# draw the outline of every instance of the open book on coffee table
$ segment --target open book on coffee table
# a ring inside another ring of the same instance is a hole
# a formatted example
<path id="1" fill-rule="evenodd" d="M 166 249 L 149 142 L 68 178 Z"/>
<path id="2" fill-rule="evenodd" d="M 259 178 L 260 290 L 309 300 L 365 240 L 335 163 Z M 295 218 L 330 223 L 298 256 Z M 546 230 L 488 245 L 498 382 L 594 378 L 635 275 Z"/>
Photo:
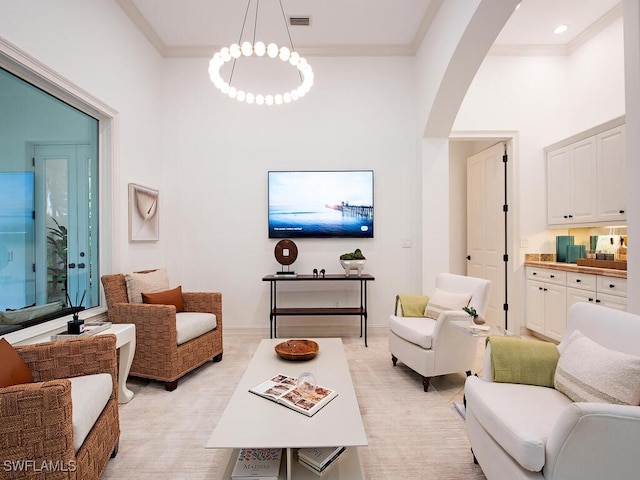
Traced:
<path id="1" fill-rule="evenodd" d="M 338 395 L 337 392 L 327 388 L 319 386 L 313 387 L 306 383 L 302 385 L 298 388 L 297 379 L 283 374 L 279 374 L 266 381 L 256 386 L 249 389 L 250 392 L 290 408 L 298 412 L 308 416 L 312 416 Z"/>

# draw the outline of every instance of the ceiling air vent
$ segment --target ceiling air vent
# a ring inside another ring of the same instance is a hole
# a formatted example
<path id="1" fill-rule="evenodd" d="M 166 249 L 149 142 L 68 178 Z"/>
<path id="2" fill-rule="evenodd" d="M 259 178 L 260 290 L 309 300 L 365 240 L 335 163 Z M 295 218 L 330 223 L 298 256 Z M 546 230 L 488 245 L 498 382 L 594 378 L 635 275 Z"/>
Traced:
<path id="1" fill-rule="evenodd" d="M 292 26 L 310 26 L 310 17 L 308 16 L 290 16 L 289 19 L 289 24 Z"/>

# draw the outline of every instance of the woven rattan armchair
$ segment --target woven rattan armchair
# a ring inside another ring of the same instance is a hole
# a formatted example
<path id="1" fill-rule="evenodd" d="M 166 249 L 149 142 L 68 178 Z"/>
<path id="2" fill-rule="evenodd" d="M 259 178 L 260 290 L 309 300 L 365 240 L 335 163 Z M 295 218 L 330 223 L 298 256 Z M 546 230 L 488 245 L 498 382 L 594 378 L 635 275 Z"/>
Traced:
<path id="1" fill-rule="evenodd" d="M 98 480 L 104 471 L 109 459 L 117 453 L 120 432 L 117 396 L 117 380 L 116 337 L 112 335 L 97 335 L 92 337 L 14 347 L 29 368 L 35 383 L 22 384 L 0 389 L 0 479 L 32 479 L 37 478 L 83 480 Z M 78 451 L 74 451 L 72 416 L 71 378 L 98 373 L 110 373 L 113 380 L 112 393 L 106 405 Z"/>
<path id="2" fill-rule="evenodd" d="M 217 362 L 222 359 L 223 349 L 222 296 L 221 292 L 182 292 L 185 312 L 202 312 L 211 313 L 216 316 L 216 328 L 180 345 L 177 344 L 176 316 L 176 308 L 172 305 L 145 304 L 129 303 L 125 274 L 110 274 L 101 277 L 107 303 L 109 321 L 116 323 L 131 323 L 136 325 L 136 349 L 130 372 L 131 376 L 146 378 L 164 382 L 166 390 L 171 391 L 176 389 L 179 378 L 210 360 Z"/>

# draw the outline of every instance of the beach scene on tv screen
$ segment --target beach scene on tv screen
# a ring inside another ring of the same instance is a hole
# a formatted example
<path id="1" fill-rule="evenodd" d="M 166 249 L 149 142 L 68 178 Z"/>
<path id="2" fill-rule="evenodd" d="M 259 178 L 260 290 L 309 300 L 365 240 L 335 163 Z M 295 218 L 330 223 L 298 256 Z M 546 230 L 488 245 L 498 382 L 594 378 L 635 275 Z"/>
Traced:
<path id="1" fill-rule="evenodd" d="M 319 171 L 281 172 L 271 171 L 269 175 L 269 238 L 314 237 L 338 237 L 369 238 L 373 237 L 373 171 Z"/>

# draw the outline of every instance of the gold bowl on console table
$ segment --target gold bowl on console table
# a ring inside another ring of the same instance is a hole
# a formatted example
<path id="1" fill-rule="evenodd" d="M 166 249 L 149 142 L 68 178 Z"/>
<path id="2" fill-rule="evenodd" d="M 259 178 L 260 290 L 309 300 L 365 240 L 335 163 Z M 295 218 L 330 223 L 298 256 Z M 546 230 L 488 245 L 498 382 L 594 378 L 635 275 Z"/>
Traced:
<path id="1" fill-rule="evenodd" d="M 275 350 L 277 355 L 286 360 L 299 361 L 309 360 L 315 357 L 319 350 L 319 346 L 315 341 L 302 339 L 290 339 L 275 346 Z"/>

